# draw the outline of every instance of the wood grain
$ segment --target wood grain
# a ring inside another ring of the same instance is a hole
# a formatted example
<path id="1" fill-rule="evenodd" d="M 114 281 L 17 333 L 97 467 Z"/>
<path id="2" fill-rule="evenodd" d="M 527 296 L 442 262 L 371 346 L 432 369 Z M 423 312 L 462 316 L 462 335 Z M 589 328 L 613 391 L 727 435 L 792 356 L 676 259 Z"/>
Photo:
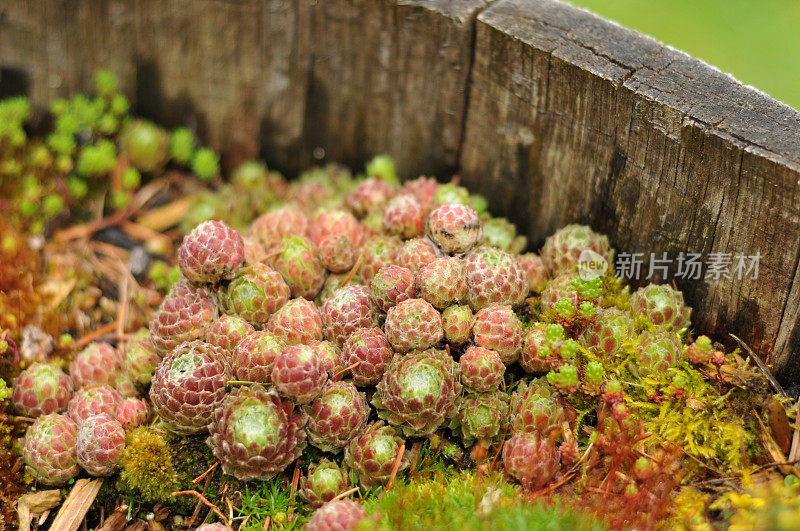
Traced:
<path id="1" fill-rule="evenodd" d="M 710 253 L 761 254 L 759 278 L 677 281 L 695 311 L 693 326 L 724 341 L 726 332 L 733 331 L 774 364 L 783 381 L 798 382 L 798 308 L 800 283 L 795 282 L 800 244 L 800 114 L 696 60 L 646 37 L 559 2 L 502 0 L 478 15 L 469 104 L 460 169 L 466 185 L 484 191 L 500 212 L 511 214 L 536 242 L 566 223 L 579 221 L 610 235 L 617 249 L 677 258 L 679 253 L 701 253 L 706 262 Z"/>
<path id="2" fill-rule="evenodd" d="M 759 278 L 678 281 L 695 310 L 694 327 L 724 340 L 732 330 L 775 366 L 782 382 L 800 382 L 800 114 L 687 55 L 556 0 L 106 0 L 28 2 L 11 0 L 0 4 L 0 94 L 26 92 L 40 109 L 56 97 L 91 88 L 91 73 L 100 66 L 114 70 L 138 111 L 167 125 L 192 125 L 206 142 L 223 151 L 226 166 L 259 154 L 272 166 L 291 174 L 319 160 L 340 160 L 358 168 L 375 153 L 392 153 L 403 175 L 460 173 L 465 184 L 488 195 L 496 211 L 521 224 L 535 243 L 564 223 L 582 221 L 610 234 L 616 247 L 627 252 L 684 253 L 762 253 Z"/>

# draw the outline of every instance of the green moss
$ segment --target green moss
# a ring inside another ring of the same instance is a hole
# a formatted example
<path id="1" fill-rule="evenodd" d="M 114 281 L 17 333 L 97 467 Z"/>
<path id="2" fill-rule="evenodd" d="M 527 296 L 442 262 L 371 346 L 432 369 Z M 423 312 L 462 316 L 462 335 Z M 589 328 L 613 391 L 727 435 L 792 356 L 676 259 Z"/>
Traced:
<path id="1" fill-rule="evenodd" d="M 122 468 L 118 485 L 120 491 L 132 493 L 146 502 L 163 502 L 172 498 L 171 493 L 178 489 L 179 485 L 178 472 L 173 463 L 172 452 L 163 435 L 157 430 L 147 427 L 140 427 L 131 431 L 126 437 L 126 446 L 122 460 Z"/>
<path id="2" fill-rule="evenodd" d="M 500 474 L 479 475 L 472 471 L 458 472 L 447 471 L 435 473 L 431 478 L 412 482 L 401 481 L 389 492 L 380 497 L 366 500 L 364 504 L 373 517 L 364 521 L 358 529 L 404 530 L 453 529 L 479 530 L 486 529 L 537 530 L 542 529 L 569 529 L 578 530 L 603 529 L 602 525 L 592 518 L 561 506 L 547 506 L 542 503 L 524 501 L 517 488 L 506 482 Z"/>

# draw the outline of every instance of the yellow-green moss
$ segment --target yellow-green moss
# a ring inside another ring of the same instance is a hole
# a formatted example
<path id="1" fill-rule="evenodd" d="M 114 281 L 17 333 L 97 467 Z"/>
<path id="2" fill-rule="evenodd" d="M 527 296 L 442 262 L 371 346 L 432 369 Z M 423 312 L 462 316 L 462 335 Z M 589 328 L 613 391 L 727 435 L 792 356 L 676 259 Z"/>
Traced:
<path id="1" fill-rule="evenodd" d="M 146 427 L 140 427 L 131 431 L 126 437 L 126 446 L 123 456 L 119 484 L 121 490 L 130 490 L 139 495 L 145 502 L 162 502 L 171 498 L 171 493 L 178 489 L 178 473 L 173 463 L 172 454 L 166 440 L 160 432 L 152 428 Z"/>

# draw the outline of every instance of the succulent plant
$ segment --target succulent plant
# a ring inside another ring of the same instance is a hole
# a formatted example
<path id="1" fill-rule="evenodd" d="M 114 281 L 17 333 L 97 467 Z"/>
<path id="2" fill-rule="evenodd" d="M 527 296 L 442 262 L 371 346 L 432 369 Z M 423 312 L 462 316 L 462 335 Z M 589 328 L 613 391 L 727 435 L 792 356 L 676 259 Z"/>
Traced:
<path id="1" fill-rule="evenodd" d="M 492 304 L 478 311 L 475 316 L 472 332 L 474 341 L 477 346 L 491 349 L 497 352 L 504 364 L 508 365 L 518 360 L 522 345 L 522 324 L 510 306 L 506 305 Z"/>
<path id="2" fill-rule="evenodd" d="M 679 330 L 690 325 L 691 308 L 685 305 L 682 292 L 667 285 L 650 284 L 637 290 L 632 296 L 631 305 L 633 315 L 643 315 L 652 323 L 657 326 L 662 326 L 669 330 Z"/>
<path id="3" fill-rule="evenodd" d="M 260 262 L 264 262 L 268 256 L 267 249 L 262 242 L 251 236 L 243 236 L 244 254 L 244 261 L 249 264 Z"/>
<path id="4" fill-rule="evenodd" d="M 455 182 L 449 182 L 439 186 L 434 195 L 434 200 L 437 204 L 442 205 L 453 203 L 462 204 L 466 205 L 469 200 L 469 192 L 465 187 L 457 185 Z"/>
<path id="5" fill-rule="evenodd" d="M 269 250 L 280 242 L 285 236 L 294 235 L 300 235 L 304 236 L 309 233 L 310 221 L 301 208 L 294 204 L 288 204 L 264 214 L 253 221 L 250 228 L 250 235 L 258 240 Z"/>
<path id="6" fill-rule="evenodd" d="M 161 358 L 152 343 L 149 332 L 145 332 L 142 336 L 127 344 L 124 351 L 124 368 L 128 375 L 136 382 L 141 385 L 145 385 L 149 384 L 156 367 L 159 363 Z"/>
<path id="7" fill-rule="evenodd" d="M 550 348 L 545 328 L 544 326 L 534 326 L 526 331 L 523 340 L 523 347 L 520 353 L 519 362 L 520 366 L 528 373 L 538 373 L 550 371 L 551 366 L 551 358 L 553 354 Z"/>
<path id="8" fill-rule="evenodd" d="M 474 317 L 472 311 L 468 305 L 454 305 L 445 309 L 442 313 L 442 323 L 445 341 L 454 346 L 461 346 L 470 340 L 472 336 L 472 328 L 474 321 Z"/>
<path id="9" fill-rule="evenodd" d="M 344 460 L 359 482 L 366 489 L 386 484 L 390 478 L 401 447 L 404 445 L 404 441 L 394 428 L 379 421 L 370 424 L 356 437 L 352 440 L 345 449 Z M 409 464 L 404 455 L 398 468 L 398 472 L 408 468 Z"/>
<path id="10" fill-rule="evenodd" d="M 364 393 L 358 391 L 353 383 L 349 381 L 327 382 L 321 395 L 310 404 L 303 407 L 308 416 L 307 432 L 310 443 L 324 452 L 336 453 L 342 450 L 351 440 L 362 432 L 367 422 L 370 410 Z"/>
<path id="11" fill-rule="evenodd" d="M 331 375 L 338 373 L 347 367 L 344 362 L 342 350 L 334 343 L 330 341 L 325 340 L 313 342 L 309 345 L 315 352 L 318 358 L 322 360 L 323 366 L 327 372 Z"/>
<path id="12" fill-rule="evenodd" d="M 315 510 L 305 527 L 306 531 L 350 531 L 356 529 L 360 522 L 368 517 L 366 510 L 359 504 L 351 500 L 344 499 L 328 503 Z"/>
<path id="13" fill-rule="evenodd" d="M 370 282 L 371 293 L 374 301 L 378 307 L 385 312 L 400 302 L 416 297 L 417 291 L 416 284 L 416 278 L 414 272 L 409 269 L 396 265 L 389 265 L 381 268 L 373 277 Z"/>
<path id="14" fill-rule="evenodd" d="M 271 377 L 273 385 L 281 394 L 292 398 L 299 404 L 311 402 L 321 393 L 328 379 L 328 375 L 321 360 L 316 354 L 315 350 L 307 345 L 292 345 L 283 349 L 275 359 Z"/>
<path id="15" fill-rule="evenodd" d="M 483 216 L 483 228 L 484 236 L 482 242 L 483 244 L 496 247 L 515 255 L 521 252 L 527 244 L 527 239 L 523 236 L 518 236 L 516 226 L 510 222 L 505 218 L 498 218 L 487 215 Z"/>
<path id="16" fill-rule="evenodd" d="M 701 365 L 706 364 L 710 362 L 715 351 L 711 343 L 711 339 L 707 336 L 701 335 L 691 344 L 687 347 L 686 352 L 687 358 L 693 363 Z"/>
<path id="17" fill-rule="evenodd" d="M 408 299 L 389 309 L 384 326 L 384 330 L 387 338 L 395 350 L 399 352 L 405 352 L 411 350 L 423 350 L 436 345 L 444 336 L 440 314 L 432 305 L 423 299 Z"/>
<path id="18" fill-rule="evenodd" d="M 347 203 L 356 216 L 363 217 L 369 213 L 380 210 L 384 207 L 391 197 L 395 196 L 395 189 L 389 184 L 377 178 L 369 178 L 362 182 L 352 191 L 347 199 Z"/>
<path id="19" fill-rule="evenodd" d="M 122 398 L 130 398 L 140 396 L 140 389 L 136 381 L 126 371 L 122 370 L 117 376 L 115 384 L 115 388 Z"/>
<path id="20" fill-rule="evenodd" d="M 239 387 L 227 395 L 214 412 L 209 429 L 208 443 L 215 457 L 220 460 L 224 472 L 244 481 L 256 479 L 267 480 L 284 470 L 290 463 L 299 457 L 306 445 L 306 434 L 303 428 L 307 417 L 289 401 L 281 398 L 274 390 L 268 390 L 259 385 Z"/>
<path id="21" fill-rule="evenodd" d="M 208 329 L 216 318 L 218 311 L 213 297 L 206 289 L 193 287 L 187 280 L 183 279 L 175 283 L 150 322 L 150 330 L 152 343 L 159 354 L 166 355 L 182 343 L 204 338 Z"/>
<path id="22" fill-rule="evenodd" d="M 249 334 L 255 330 L 253 326 L 241 317 L 234 315 L 223 315 L 216 319 L 211 325 L 207 331 L 205 340 L 210 344 L 218 347 L 224 351 L 228 352 L 232 352 L 239 343 Z"/>
<path id="23" fill-rule="evenodd" d="M 539 489 L 551 483 L 560 471 L 560 453 L 552 441 L 535 433 L 516 433 L 506 441 L 503 447 L 502 457 L 505 469 L 508 474 L 518 480 L 525 489 Z"/>
<path id="24" fill-rule="evenodd" d="M 23 416 L 34 417 L 64 411 L 73 395 L 74 387 L 72 379 L 58 365 L 51 363 L 33 363 L 18 376 L 13 385 L 12 399 L 16 411 Z"/>
<path id="25" fill-rule="evenodd" d="M 404 239 L 409 239 L 418 236 L 423 232 L 426 216 L 426 212 L 420 204 L 416 197 L 410 194 L 402 194 L 396 196 L 389 201 L 383 212 L 383 228 L 386 233 Z"/>
<path id="26" fill-rule="evenodd" d="M 423 266 L 441 256 L 441 253 L 434 243 L 426 238 L 414 238 L 404 242 L 396 257 L 396 264 L 406 268 L 415 273 Z"/>
<path id="27" fill-rule="evenodd" d="M 313 299 L 321 289 L 324 283 L 326 272 L 318 258 L 318 250 L 311 240 L 305 237 L 296 235 L 287 235 L 275 247 L 271 259 L 271 265 L 284 279 L 288 285 L 293 297 L 303 297 L 309 299 Z"/>
<path id="28" fill-rule="evenodd" d="M 232 374 L 237 380 L 261 383 L 271 383 L 273 366 L 276 358 L 286 346 L 282 340 L 270 332 L 254 330 L 247 335 L 236 347 L 231 354 L 230 361 L 230 367 Z"/>
<path id="29" fill-rule="evenodd" d="M 404 193 L 412 194 L 417 200 L 426 214 L 435 206 L 434 197 L 440 186 L 437 179 L 421 176 L 416 179 L 404 182 L 402 189 Z"/>
<path id="30" fill-rule="evenodd" d="M 80 425 L 77 433 L 76 446 L 78 464 L 93 476 L 110 476 L 117 470 L 125 447 L 125 431 L 122 424 L 107 414 L 102 414 L 88 417 Z"/>
<path id="31" fill-rule="evenodd" d="M 639 336 L 639 343 L 636 353 L 636 364 L 635 371 L 641 376 L 655 376 L 664 375 L 670 367 L 676 366 L 683 356 L 683 348 L 680 338 L 676 333 L 661 329 L 646 331 Z"/>
<path id="32" fill-rule="evenodd" d="M 490 392 L 466 395 L 462 400 L 452 427 L 459 430 L 465 446 L 470 446 L 477 440 L 491 442 L 497 439 L 506 429 L 508 425 L 509 396 L 498 389 Z"/>
<path id="33" fill-rule="evenodd" d="M 379 416 L 392 425 L 401 428 L 406 436 L 428 436 L 443 425 L 455 415 L 462 390 L 459 366 L 445 351 L 431 349 L 395 357 L 377 386 L 372 402 L 377 410 Z"/>
<path id="34" fill-rule="evenodd" d="M 310 228 L 310 238 L 315 244 L 320 245 L 323 240 L 331 236 L 342 236 L 349 240 L 354 248 L 359 248 L 364 242 L 365 237 L 363 228 L 356 218 L 349 211 L 339 208 L 330 208 L 322 211 L 316 215 Z"/>
<path id="35" fill-rule="evenodd" d="M 524 271 L 515 259 L 508 253 L 499 249 L 485 246 L 481 246 L 468 253 L 465 259 L 466 263 L 467 291 L 466 299 L 472 309 L 477 311 L 491 304 L 502 304 L 517 306 L 523 302 L 528 292 L 527 278 Z"/>
<path id="36" fill-rule="evenodd" d="M 137 398 L 126 398 L 120 402 L 115 414 L 115 418 L 122 426 L 126 431 L 144 424 L 150 419 L 150 405 L 146 400 Z"/>
<path id="37" fill-rule="evenodd" d="M 517 256 L 516 259 L 518 263 L 527 275 L 529 291 L 537 293 L 541 292 L 547 284 L 548 276 L 548 271 L 542 259 L 538 254 L 532 253 L 526 253 Z"/>
<path id="38" fill-rule="evenodd" d="M 373 385 L 379 382 L 394 354 L 392 347 L 383 332 L 380 328 L 360 328 L 352 333 L 345 343 L 343 351 L 343 362 L 346 368 L 358 363 L 349 371 L 353 378 L 354 383 L 359 386 Z"/>
<path id="39" fill-rule="evenodd" d="M 447 257 L 438 258 L 421 267 L 417 275 L 417 284 L 419 288 L 420 297 L 426 300 L 436 308 L 442 310 L 448 306 L 459 302 L 466 296 L 467 286 L 464 261 L 456 257 L 445 256 Z"/>
<path id="40" fill-rule="evenodd" d="M 471 392 L 487 392 L 498 389 L 503 379 L 505 371 L 505 366 L 500 356 L 496 351 L 481 347 L 471 346 L 462 355 L 459 361 L 462 385 Z"/>
<path id="41" fill-rule="evenodd" d="M 156 413 L 169 430 L 179 434 L 191 434 L 201 432 L 206 429 L 216 407 L 220 405 L 225 395 L 229 372 L 223 353 L 220 349 L 202 341 L 190 341 L 182 344 L 162 360 L 153 377 L 149 395 Z"/>
<path id="42" fill-rule="evenodd" d="M 39 416 L 34 423 L 27 428 L 23 450 L 23 459 L 26 466 L 26 471 L 38 482 L 46 485 L 57 486 L 62 485 L 79 474 L 80 469 L 77 463 L 76 443 L 78 428 L 77 424 L 70 418 L 64 415 L 56 413 Z"/>
<path id="43" fill-rule="evenodd" d="M 285 345 L 308 344 L 323 339 L 322 318 L 315 304 L 303 298 L 290 300 L 269 318 L 267 329 L 283 341 Z"/>
<path id="44" fill-rule="evenodd" d="M 223 222 L 210 220 L 202 223 L 193 229 L 188 235 L 184 237 L 177 253 L 178 257 L 178 264 L 184 276 L 191 282 L 198 284 L 214 284 L 222 280 L 230 280 L 244 261 L 244 243 L 240 234 Z"/>
<path id="45" fill-rule="evenodd" d="M 113 417 L 122 401 L 122 397 L 115 389 L 108 385 L 101 385 L 79 389 L 73 396 L 68 405 L 68 414 L 74 421 L 80 425 L 83 421 L 92 416 L 100 414 L 107 414 Z"/>
<path id="46" fill-rule="evenodd" d="M 560 229 L 546 239 L 542 251 L 542 258 L 545 264 L 553 275 L 576 271 L 582 254 L 586 251 L 597 254 L 609 263 L 613 265 L 613 251 L 606 236 L 594 232 L 590 227 L 584 225 L 572 224 Z"/>
<path id="47" fill-rule="evenodd" d="M 548 437 L 554 432 L 561 432 L 562 428 L 561 424 L 565 419 L 565 412 L 559 401 L 556 391 L 546 382 L 542 379 L 529 382 L 522 381 L 512 395 L 510 403 L 511 425 L 513 432 L 537 432 L 543 437 Z"/>
<path id="48" fill-rule="evenodd" d="M 620 354 L 625 343 L 633 339 L 636 333 L 635 323 L 629 314 L 617 308 L 607 308 L 598 312 L 597 317 L 584 328 L 578 339 L 582 346 L 603 357 L 607 357 Z"/>
<path id="49" fill-rule="evenodd" d="M 371 296 L 369 289 L 364 286 L 356 285 L 348 285 L 337 290 L 323 303 L 322 314 L 325 337 L 341 346 L 353 331 L 359 328 L 368 328 L 378 325 L 378 317 L 377 310 Z"/>
<path id="50" fill-rule="evenodd" d="M 355 264 L 358 258 L 358 251 L 349 238 L 343 235 L 332 234 L 323 238 L 318 244 L 319 259 L 324 268 L 334 273 L 343 273 L 349 271 Z"/>
<path id="51" fill-rule="evenodd" d="M 364 245 L 362 252 L 364 257 L 362 266 L 360 269 L 361 276 L 365 283 L 369 283 L 376 274 L 384 267 L 395 264 L 397 255 L 401 247 L 398 239 L 382 235 L 377 235 L 368 239 Z"/>
<path id="52" fill-rule="evenodd" d="M 476 211 L 465 205 L 456 203 L 449 203 L 438 207 L 431 212 L 425 222 L 425 233 L 444 253 L 451 254 L 463 253 L 474 247 L 483 238 L 483 225 Z"/>
<path id="53" fill-rule="evenodd" d="M 298 486 L 298 495 L 312 508 L 316 508 L 330 501 L 339 494 L 346 491 L 350 485 L 350 479 L 346 471 L 333 461 L 324 458 L 319 462 L 310 466 L 306 474 L 301 477 Z"/>
<path id="54" fill-rule="evenodd" d="M 169 136 L 164 130 L 151 122 L 137 119 L 126 125 L 120 135 L 120 141 L 121 149 L 126 156 L 128 161 L 141 171 L 153 172 L 161 168 L 167 160 L 170 141 Z"/>
<path id="55" fill-rule="evenodd" d="M 70 364 L 70 375 L 77 388 L 103 384 L 114 385 L 118 371 L 122 368 L 122 360 L 120 354 L 114 347 L 106 343 L 95 342 L 90 344 L 77 354 Z"/>
<path id="56" fill-rule="evenodd" d="M 555 277 L 549 281 L 540 296 L 540 300 L 542 311 L 556 313 L 558 309 L 558 305 L 562 300 L 566 299 L 576 312 L 580 302 L 580 298 L 576 287 L 573 281 L 578 277 L 572 273 L 565 273 Z"/>
<path id="57" fill-rule="evenodd" d="M 280 273 L 263 264 L 257 263 L 239 269 L 235 277 L 224 291 L 220 291 L 220 302 L 225 313 L 236 315 L 242 318 L 255 327 L 260 328 L 266 326 L 270 316 L 283 306 L 290 298 L 290 290 Z"/>

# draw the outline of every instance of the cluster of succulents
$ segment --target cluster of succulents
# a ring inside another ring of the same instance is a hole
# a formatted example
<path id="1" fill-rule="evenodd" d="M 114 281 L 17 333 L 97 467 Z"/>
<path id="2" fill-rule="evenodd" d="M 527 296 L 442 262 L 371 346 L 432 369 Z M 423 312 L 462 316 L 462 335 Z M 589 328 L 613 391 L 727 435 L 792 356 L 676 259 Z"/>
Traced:
<path id="1" fill-rule="evenodd" d="M 619 421 L 630 415 L 628 379 L 635 378 L 671 382 L 672 370 L 688 362 L 703 367 L 721 363 L 719 353 L 704 335 L 691 344 L 686 331 L 691 313 L 679 291 L 667 285 L 646 286 L 631 294 L 609 273 L 589 278 L 580 273 L 580 261 L 587 251 L 610 262 L 614 252 L 606 238 L 585 226 L 569 225 L 548 238 L 540 253 L 524 253 L 527 243 L 507 220 L 490 216 L 484 199 L 453 183 L 443 184 L 424 177 L 399 185 L 385 159 L 360 179 L 334 166 L 313 170 L 291 184 L 275 182 L 274 205 L 242 232 L 219 220 L 201 222 L 186 235 L 176 255 L 181 274 L 152 318 L 149 329 L 120 350 L 97 343 L 76 354 L 68 375 L 55 365 L 31 365 L 15 383 L 14 402 L 21 414 L 38 417 L 25 440 L 25 463 L 38 481 L 59 485 L 83 469 L 93 475 L 113 474 L 124 446 L 124 433 L 148 420 L 151 405 L 161 428 L 179 435 L 206 434 L 208 446 L 224 472 L 241 481 L 267 480 L 289 468 L 311 446 L 326 457 L 307 465 L 298 493 L 316 511 L 308 528 L 348 528 L 365 514 L 360 506 L 335 498 L 355 484 L 369 490 L 384 485 L 409 467 L 408 449 L 417 441 L 444 433 L 462 442 L 477 463 L 496 445 L 508 475 L 530 490 L 553 484 L 575 456 L 574 434 L 590 411 L 607 410 Z M 265 173 L 252 167 L 245 173 L 260 183 Z"/>
<path id="2" fill-rule="evenodd" d="M 135 335 L 122 352 L 108 343 L 91 343 L 73 357 L 67 374 L 57 362 L 31 364 L 15 379 L 12 396 L 13 404 L 19 413 L 35 419 L 26 434 L 23 455 L 27 471 L 34 480 L 45 485 L 62 485 L 77 475 L 82 468 L 95 477 L 113 475 L 119 468 L 124 449 L 126 432 L 148 422 L 151 416 L 151 403 L 141 397 L 160 358 L 153 349 L 148 335 L 143 332 Z"/>
<path id="3" fill-rule="evenodd" d="M 13 214 L 18 225 L 27 227 L 32 233 L 42 233 L 53 218 L 65 214 L 87 215 L 86 200 L 105 197 L 106 207 L 111 210 L 128 207 L 135 192 L 145 178 L 158 175 L 169 165 L 189 171 L 201 179 L 210 179 L 220 174 L 219 157 L 211 148 L 198 147 L 196 137 L 189 129 L 181 127 L 170 132 L 150 121 L 132 117 L 128 98 L 119 91 L 117 77 L 108 70 L 98 70 L 94 76 L 94 96 L 78 94 L 66 99 L 55 99 L 49 107 L 53 127 L 40 136 L 28 137 L 25 127 L 32 116 L 31 104 L 26 97 L 18 96 L 0 101 L 0 177 L 3 195 L 17 197 L 18 207 Z"/>

